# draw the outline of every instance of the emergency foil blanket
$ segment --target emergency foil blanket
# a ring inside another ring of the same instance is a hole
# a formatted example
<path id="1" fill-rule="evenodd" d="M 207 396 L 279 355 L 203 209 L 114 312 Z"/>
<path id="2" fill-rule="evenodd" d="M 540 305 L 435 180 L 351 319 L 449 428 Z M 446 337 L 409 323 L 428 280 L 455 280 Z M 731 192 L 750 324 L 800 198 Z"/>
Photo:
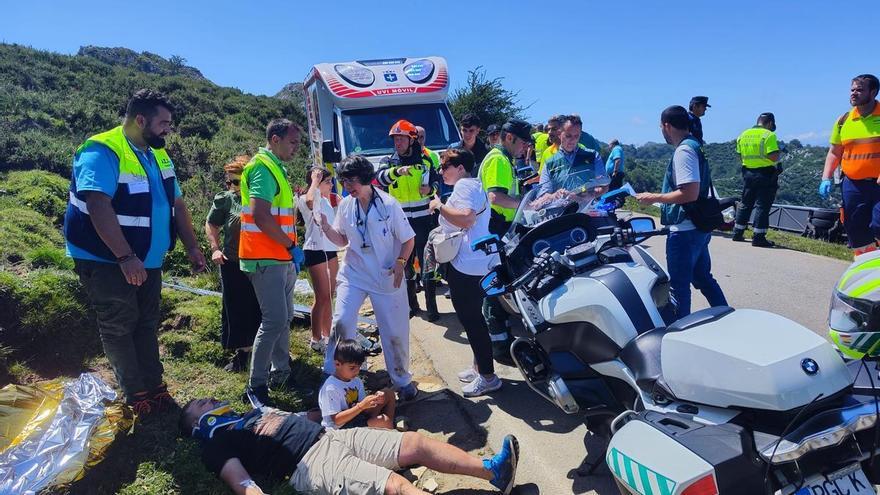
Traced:
<path id="1" fill-rule="evenodd" d="M 116 392 L 96 375 L 84 372 L 78 379 L 59 379 L 30 386 L 8 385 L 0 390 L 0 493 L 7 495 L 31 495 L 48 487 L 69 484 L 81 478 L 85 470 L 101 461 L 106 451 L 118 433 L 131 427 L 133 418 L 130 408 L 116 401 Z"/>

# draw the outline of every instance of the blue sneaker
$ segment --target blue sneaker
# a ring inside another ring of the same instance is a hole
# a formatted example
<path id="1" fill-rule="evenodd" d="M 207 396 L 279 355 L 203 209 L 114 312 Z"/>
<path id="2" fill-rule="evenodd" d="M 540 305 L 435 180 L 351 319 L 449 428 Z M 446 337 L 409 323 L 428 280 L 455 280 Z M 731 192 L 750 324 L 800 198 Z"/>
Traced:
<path id="1" fill-rule="evenodd" d="M 519 453 L 519 448 L 517 439 L 512 435 L 507 435 L 503 440 L 500 452 L 490 459 L 483 459 L 483 467 L 493 474 L 491 484 L 500 490 L 504 495 L 508 495 L 514 487 L 515 477 Z"/>
<path id="2" fill-rule="evenodd" d="M 416 386 L 412 382 L 407 385 L 403 387 L 398 391 L 399 399 L 402 401 L 409 401 L 415 399 L 419 392 Z"/>

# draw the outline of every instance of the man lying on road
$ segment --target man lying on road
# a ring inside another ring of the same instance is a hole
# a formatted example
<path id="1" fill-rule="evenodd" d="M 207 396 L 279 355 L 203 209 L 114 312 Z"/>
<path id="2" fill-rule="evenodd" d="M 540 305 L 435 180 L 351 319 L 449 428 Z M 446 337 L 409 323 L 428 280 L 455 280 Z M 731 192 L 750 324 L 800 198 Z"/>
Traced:
<path id="1" fill-rule="evenodd" d="M 278 478 L 290 476 L 290 485 L 300 493 L 321 494 L 345 493 L 355 495 L 426 494 L 394 471 L 415 465 L 422 465 L 439 472 L 472 476 L 488 480 L 506 495 L 512 491 L 519 452 L 516 438 L 511 435 L 505 437 L 499 453 L 492 458 L 480 460 L 453 446 L 412 432 L 366 428 L 355 428 L 344 430 L 325 430 L 320 424 L 301 416 L 266 407 L 239 416 L 225 403 L 212 398 L 192 400 L 184 406 L 180 422 L 181 431 L 202 440 L 202 461 L 238 495 L 258 495 L 264 493 L 251 478 L 250 473 L 258 473 Z"/>

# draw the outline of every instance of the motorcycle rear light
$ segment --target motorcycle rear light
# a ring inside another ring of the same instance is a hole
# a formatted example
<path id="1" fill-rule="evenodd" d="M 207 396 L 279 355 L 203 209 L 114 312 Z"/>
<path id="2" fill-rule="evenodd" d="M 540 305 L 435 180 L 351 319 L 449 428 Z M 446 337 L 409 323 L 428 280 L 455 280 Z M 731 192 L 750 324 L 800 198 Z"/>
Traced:
<path id="1" fill-rule="evenodd" d="M 718 495 L 719 493 L 714 476 L 715 475 L 711 473 L 699 479 L 690 485 L 681 492 L 681 495 Z"/>

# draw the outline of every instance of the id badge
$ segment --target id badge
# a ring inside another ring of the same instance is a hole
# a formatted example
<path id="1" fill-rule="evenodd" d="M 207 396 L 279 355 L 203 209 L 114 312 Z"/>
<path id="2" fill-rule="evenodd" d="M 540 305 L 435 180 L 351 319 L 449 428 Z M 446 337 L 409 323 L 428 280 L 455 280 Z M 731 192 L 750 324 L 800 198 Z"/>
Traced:
<path id="1" fill-rule="evenodd" d="M 137 181 L 128 183 L 129 194 L 140 194 L 149 192 L 149 181 Z"/>
<path id="2" fill-rule="evenodd" d="M 362 245 L 361 248 L 362 253 L 371 253 L 372 251 L 372 247 L 368 245 Z"/>

